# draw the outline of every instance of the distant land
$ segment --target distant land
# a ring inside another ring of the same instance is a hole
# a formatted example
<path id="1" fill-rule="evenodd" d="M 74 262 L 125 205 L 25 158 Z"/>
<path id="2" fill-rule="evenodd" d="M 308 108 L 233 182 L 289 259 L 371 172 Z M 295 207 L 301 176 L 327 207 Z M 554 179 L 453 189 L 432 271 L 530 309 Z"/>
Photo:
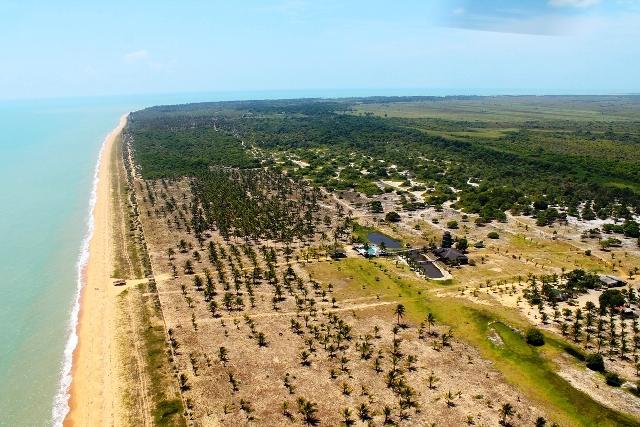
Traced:
<path id="1" fill-rule="evenodd" d="M 640 266 L 640 95 L 458 96 L 392 96 L 231 101 L 156 106 L 127 114 L 105 143 L 98 171 L 93 233 L 82 296 L 67 425 L 84 425 L 96 417 L 115 425 L 396 425 L 631 426 L 640 423 L 638 291 Z"/>

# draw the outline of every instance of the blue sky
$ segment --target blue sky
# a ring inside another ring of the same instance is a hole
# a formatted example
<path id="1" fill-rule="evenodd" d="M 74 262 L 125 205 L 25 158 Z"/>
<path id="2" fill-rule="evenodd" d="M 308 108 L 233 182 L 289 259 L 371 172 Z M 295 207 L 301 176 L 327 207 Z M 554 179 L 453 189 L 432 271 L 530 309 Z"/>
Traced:
<path id="1" fill-rule="evenodd" d="M 204 0 L 70 1 L 0 0 L 0 99 L 210 91 L 225 91 L 331 89 L 447 88 L 455 90 L 483 89 L 588 92 L 640 92 L 640 0 L 491 0 L 371 1 L 297 0 L 209 1 Z"/>

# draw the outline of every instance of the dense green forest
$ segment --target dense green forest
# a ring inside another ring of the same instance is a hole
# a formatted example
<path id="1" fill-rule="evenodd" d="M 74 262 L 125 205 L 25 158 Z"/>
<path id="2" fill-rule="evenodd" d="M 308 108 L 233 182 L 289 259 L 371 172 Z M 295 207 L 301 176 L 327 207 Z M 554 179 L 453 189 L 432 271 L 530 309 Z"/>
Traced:
<path id="1" fill-rule="evenodd" d="M 487 221 L 504 218 L 504 211 L 537 216 L 542 224 L 568 215 L 630 218 L 630 214 L 640 212 L 640 96 L 549 97 L 429 97 L 322 99 L 223 102 L 154 107 L 131 114 L 127 130 L 133 137 L 135 152 L 145 177 L 199 176 L 211 166 L 249 167 L 270 166 L 329 189 L 355 189 L 369 195 L 395 190 L 382 184 L 383 180 L 403 181 L 405 190 L 427 190 L 424 203 L 437 206 L 449 201 L 465 211 L 479 214 Z"/>

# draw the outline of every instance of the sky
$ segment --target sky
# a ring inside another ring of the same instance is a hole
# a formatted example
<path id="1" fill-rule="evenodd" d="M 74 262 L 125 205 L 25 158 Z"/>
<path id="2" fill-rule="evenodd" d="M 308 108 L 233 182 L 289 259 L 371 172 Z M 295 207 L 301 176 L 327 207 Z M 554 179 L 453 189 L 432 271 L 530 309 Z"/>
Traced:
<path id="1" fill-rule="evenodd" d="M 0 99 L 8 99 L 224 91 L 335 89 L 428 89 L 521 91 L 530 89 L 536 93 L 640 93 L 640 0 L 433 0 L 409 1 L 266 0 L 230 1 L 202 0 L 71 1 L 0 0 Z"/>

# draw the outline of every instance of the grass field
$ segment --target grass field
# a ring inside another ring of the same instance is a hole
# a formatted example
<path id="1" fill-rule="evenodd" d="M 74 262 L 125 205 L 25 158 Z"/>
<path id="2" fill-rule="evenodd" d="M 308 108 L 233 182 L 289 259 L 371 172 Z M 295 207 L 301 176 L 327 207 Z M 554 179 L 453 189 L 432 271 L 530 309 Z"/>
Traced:
<path id="1" fill-rule="evenodd" d="M 377 104 L 373 103 L 361 104 L 355 109 L 355 114 L 369 112 L 379 115 L 386 115 L 392 117 L 417 118 L 434 118 L 450 120 L 490 121 L 500 121 L 519 122 L 531 120 L 562 120 L 585 121 L 626 121 L 637 120 L 637 115 L 640 111 L 639 101 L 623 104 L 610 102 L 617 97 L 603 97 L 599 99 L 592 97 L 587 101 L 579 97 L 559 98 L 551 105 L 549 98 L 541 99 L 531 96 L 521 97 L 500 97 L 476 99 L 448 99 L 411 102 L 383 103 Z"/>
<path id="2" fill-rule="evenodd" d="M 535 349 L 525 343 L 524 338 L 515 328 L 524 328 L 528 324 L 514 312 L 504 308 L 479 306 L 459 299 L 435 297 L 429 290 L 447 287 L 411 278 L 412 273 L 402 266 L 396 267 L 393 261 L 385 260 L 369 261 L 362 259 L 348 259 L 338 263 L 308 266 L 311 276 L 320 280 L 352 284 L 348 291 L 350 297 L 375 293 L 382 299 L 387 298 L 399 300 L 406 306 L 409 319 L 414 322 L 422 321 L 428 312 L 434 313 L 439 322 L 456 326 L 453 332 L 455 336 L 468 342 L 478 349 L 483 356 L 491 361 L 509 383 L 513 384 L 528 398 L 542 405 L 559 425 L 606 426 L 638 425 L 633 419 L 604 407 L 585 394 L 575 389 L 555 372 L 554 358 L 562 351 L 562 342 L 552 340 L 540 350 Z M 495 345 L 487 337 L 491 327 L 503 340 L 504 346 Z"/>

